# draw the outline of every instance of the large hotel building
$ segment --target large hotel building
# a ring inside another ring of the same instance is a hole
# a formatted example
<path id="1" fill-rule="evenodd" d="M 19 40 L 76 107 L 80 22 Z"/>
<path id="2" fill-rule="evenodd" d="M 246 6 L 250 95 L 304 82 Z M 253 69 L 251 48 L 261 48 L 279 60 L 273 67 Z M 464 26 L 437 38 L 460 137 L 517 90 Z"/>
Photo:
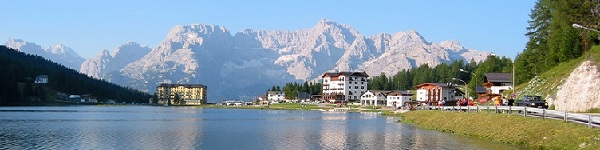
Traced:
<path id="1" fill-rule="evenodd" d="M 207 103 L 206 94 L 207 86 L 200 84 L 167 84 L 163 83 L 158 86 L 156 91 L 158 99 L 158 104 L 166 104 L 170 101 L 172 105 L 175 98 L 175 95 L 178 95 L 181 99 L 181 105 L 201 105 Z"/>
<path id="2" fill-rule="evenodd" d="M 364 72 L 337 72 L 333 73 L 326 73 L 322 75 L 323 91 L 322 95 L 324 100 L 327 100 L 331 102 L 345 102 L 349 100 L 359 100 L 362 94 L 367 91 L 368 78 L 369 76 Z"/>

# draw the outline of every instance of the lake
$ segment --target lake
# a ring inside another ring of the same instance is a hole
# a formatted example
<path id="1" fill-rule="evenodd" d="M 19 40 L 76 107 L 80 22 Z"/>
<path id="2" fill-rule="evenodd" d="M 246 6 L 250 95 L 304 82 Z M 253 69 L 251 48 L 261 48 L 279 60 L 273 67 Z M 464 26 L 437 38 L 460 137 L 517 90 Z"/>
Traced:
<path id="1" fill-rule="evenodd" d="M 353 113 L 310 111 L 264 110 L 228 109 L 215 109 L 188 107 L 134 106 L 62 106 L 58 107 L 0 107 L 0 149 L 379 149 L 520 149 L 518 147 L 481 140 L 462 137 L 440 132 L 420 129 L 412 125 L 397 123 L 400 118 L 383 116 L 372 113 Z"/>

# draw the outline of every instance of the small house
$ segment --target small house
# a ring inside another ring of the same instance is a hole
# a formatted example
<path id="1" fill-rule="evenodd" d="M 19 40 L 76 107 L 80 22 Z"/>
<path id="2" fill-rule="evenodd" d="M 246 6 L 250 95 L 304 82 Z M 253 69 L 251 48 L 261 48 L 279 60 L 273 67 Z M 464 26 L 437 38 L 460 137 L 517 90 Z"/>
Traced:
<path id="1" fill-rule="evenodd" d="M 268 91 L 267 94 L 267 100 L 270 102 L 281 102 L 285 100 L 285 93 L 284 93 L 281 91 Z"/>
<path id="2" fill-rule="evenodd" d="M 386 98 L 387 94 L 391 91 L 370 90 L 367 90 L 366 92 L 362 94 L 360 98 L 361 104 L 363 106 L 376 106 L 385 105 L 386 103 Z"/>
<path id="3" fill-rule="evenodd" d="M 34 83 L 39 84 L 47 84 L 48 82 L 48 76 L 46 75 L 38 75 L 35 80 Z"/>
<path id="4" fill-rule="evenodd" d="M 388 93 L 386 98 L 387 100 L 387 106 L 389 107 L 396 108 L 403 107 L 404 103 L 407 102 L 412 101 L 412 97 L 414 94 L 409 91 L 405 90 L 397 90 L 389 93 Z"/>
<path id="5" fill-rule="evenodd" d="M 513 84 L 512 83 L 512 75 L 509 73 L 485 73 L 484 80 L 484 84 L 483 84 L 487 91 L 491 94 L 502 94 L 503 91 L 512 89 Z"/>
<path id="6" fill-rule="evenodd" d="M 429 105 L 437 105 L 444 100 L 446 104 L 455 104 L 458 100 L 463 98 L 463 96 L 464 92 L 460 91 L 457 87 L 457 86 L 450 83 L 422 83 L 424 84 L 417 85 L 417 101 Z"/>

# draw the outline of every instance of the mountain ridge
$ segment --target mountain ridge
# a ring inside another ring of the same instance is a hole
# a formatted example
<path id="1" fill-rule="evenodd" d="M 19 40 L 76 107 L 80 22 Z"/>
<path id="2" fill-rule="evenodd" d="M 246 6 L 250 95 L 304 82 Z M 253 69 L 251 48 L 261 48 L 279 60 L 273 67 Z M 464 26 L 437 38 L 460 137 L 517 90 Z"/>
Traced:
<path id="1" fill-rule="evenodd" d="M 71 69 L 79 70 L 81 64 L 85 59 L 83 58 L 76 52 L 72 49 L 62 44 L 57 44 L 53 46 L 46 48 L 42 48 L 42 46 L 32 42 L 28 42 L 21 39 L 16 39 L 10 38 L 3 44 L 9 48 L 17 50 L 21 52 L 37 55 L 61 64 Z"/>
<path id="2" fill-rule="evenodd" d="M 105 50 L 93 58 L 87 59 L 80 67 L 81 72 L 94 77 L 145 91 L 153 92 L 159 83 L 200 83 L 208 86 L 209 101 L 245 97 L 249 95 L 260 95 L 273 85 L 280 85 L 287 82 L 315 81 L 323 72 L 338 71 L 364 71 L 373 77 L 380 74 L 393 75 L 403 69 L 409 69 L 417 67 L 422 64 L 428 64 L 432 66 L 461 59 L 466 61 L 483 61 L 490 53 L 477 51 L 463 47 L 458 41 L 454 40 L 443 41 L 439 43 L 429 42 L 416 31 L 412 30 L 388 34 L 382 33 L 369 36 L 362 35 L 351 26 L 326 19 L 322 19 L 310 28 L 293 31 L 279 30 L 263 30 L 245 29 L 233 34 L 224 26 L 205 24 L 179 25 L 173 27 L 159 45 L 151 49 L 147 47 L 135 46 L 138 50 L 130 50 L 138 56 L 120 55 L 128 57 L 116 58 L 118 48 L 111 52 Z"/>
<path id="3" fill-rule="evenodd" d="M 490 54 L 465 48 L 456 40 L 443 41 L 438 44 L 426 41 L 424 37 L 414 30 L 390 34 L 384 33 L 365 37 L 350 26 L 337 23 L 331 20 L 323 19 L 311 28 L 293 31 L 277 30 L 263 30 L 245 29 L 232 35 L 228 29 L 223 26 L 206 24 L 178 25 L 171 29 L 162 43 L 142 58 L 129 64 L 119 72 L 113 72 L 107 79 L 121 84 L 132 85 L 136 88 L 151 91 L 159 83 L 199 83 L 206 84 L 209 88 L 209 95 L 215 96 L 209 100 L 238 98 L 247 95 L 259 95 L 273 85 L 278 85 L 288 82 L 300 82 L 313 80 L 319 77 L 322 73 L 330 71 L 364 71 L 372 76 L 378 75 L 382 72 L 388 75 L 393 75 L 403 69 L 410 69 L 426 63 L 433 66 L 459 59 L 481 61 Z"/>

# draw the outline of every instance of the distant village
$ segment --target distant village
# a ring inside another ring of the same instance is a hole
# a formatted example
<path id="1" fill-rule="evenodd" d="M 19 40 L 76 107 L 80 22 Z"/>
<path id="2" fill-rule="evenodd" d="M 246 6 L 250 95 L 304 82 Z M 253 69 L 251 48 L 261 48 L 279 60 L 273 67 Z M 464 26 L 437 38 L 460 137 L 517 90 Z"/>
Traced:
<path id="1" fill-rule="evenodd" d="M 408 105 L 442 105 L 446 106 L 467 105 L 472 105 L 478 103 L 484 103 L 495 97 L 502 97 L 503 91 L 513 89 L 512 78 L 511 73 L 485 73 L 484 82 L 480 86 L 476 86 L 475 91 L 478 99 L 474 99 L 463 91 L 469 89 L 464 85 L 460 85 L 452 83 L 422 83 L 416 86 L 416 90 L 401 89 L 395 90 L 371 90 L 368 88 L 369 76 L 366 72 L 328 72 L 321 75 L 322 90 L 321 95 L 313 95 L 303 92 L 298 92 L 297 96 L 293 99 L 286 99 L 285 92 L 272 90 L 266 91 L 265 95 L 258 96 L 254 102 L 248 102 L 233 100 L 220 102 L 219 104 L 229 106 L 254 105 L 266 105 L 276 103 L 329 103 L 343 105 L 349 105 L 370 106 L 394 109 L 398 109 Z M 171 105 L 202 105 L 207 104 L 207 86 L 200 84 L 169 84 L 163 83 L 157 86 L 155 100 L 151 99 L 148 104 Z M 89 94 L 79 95 L 58 94 L 63 99 L 81 103 L 98 103 L 98 101 L 94 96 Z M 35 83 L 40 84 L 48 83 L 48 77 L 45 75 L 40 75 L 35 79 Z M 108 100 L 104 103 L 115 104 L 115 100 Z M 452 78 L 462 82 L 466 84 L 462 79 Z"/>
<path id="2" fill-rule="evenodd" d="M 330 103 L 344 105 L 350 105 L 371 106 L 396 109 L 409 105 L 443 105 L 447 106 L 466 105 L 472 105 L 478 103 L 484 103 L 495 97 L 502 97 L 502 91 L 513 89 L 512 81 L 512 77 L 510 73 L 485 73 L 484 81 L 481 85 L 476 87 L 477 100 L 466 94 L 468 89 L 465 85 L 460 85 L 452 83 L 422 83 L 416 86 L 416 90 L 401 89 L 395 90 L 370 90 L 368 86 L 369 80 L 369 75 L 364 72 L 328 72 L 321 75 L 322 90 L 321 95 L 312 95 L 300 91 L 294 99 L 287 99 L 283 91 L 270 90 L 265 92 L 265 95 L 258 96 L 255 101 L 249 102 L 234 100 L 225 100 L 217 104 L 229 106 L 252 105 L 266 105 L 276 103 Z M 162 105 L 199 105 L 206 104 L 206 94 L 207 86 L 200 84 L 160 84 L 157 88 L 157 94 L 158 100 L 156 103 Z M 463 80 L 454 78 L 454 79 L 462 82 L 466 84 Z"/>
<path id="3" fill-rule="evenodd" d="M 261 104 L 274 103 L 305 102 L 334 103 L 367 106 L 374 106 L 392 108 L 400 108 L 407 104 L 414 105 L 440 105 L 451 106 L 460 105 L 462 99 L 465 103 L 461 105 L 472 105 L 475 103 L 484 103 L 495 97 L 502 97 L 502 91 L 513 89 L 511 73 L 485 73 L 483 86 L 477 86 L 476 91 L 478 99 L 473 99 L 460 89 L 468 89 L 463 85 L 459 85 L 452 83 L 422 83 L 416 86 L 417 90 L 397 89 L 399 90 L 371 90 L 367 87 L 369 80 L 369 76 L 364 72 L 334 72 L 332 73 L 326 73 L 322 75 L 322 95 L 311 95 L 301 94 L 295 99 L 285 99 L 285 93 L 278 91 L 268 91 L 266 96 L 261 96 L 259 100 Z M 459 79 L 454 79 L 463 81 Z"/>

